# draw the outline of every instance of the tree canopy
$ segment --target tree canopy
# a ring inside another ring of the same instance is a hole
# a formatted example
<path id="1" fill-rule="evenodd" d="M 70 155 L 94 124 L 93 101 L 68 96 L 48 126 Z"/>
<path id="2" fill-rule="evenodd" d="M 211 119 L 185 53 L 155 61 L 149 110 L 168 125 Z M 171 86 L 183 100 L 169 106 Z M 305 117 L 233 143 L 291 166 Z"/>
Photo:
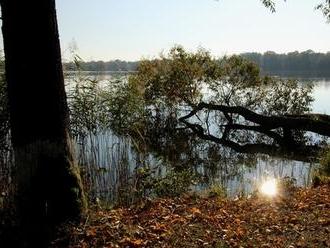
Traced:
<path id="1" fill-rule="evenodd" d="M 175 47 L 168 53 L 155 60 L 144 60 L 139 64 L 137 72 L 129 76 L 128 80 L 114 84 L 106 94 L 100 94 L 105 98 L 100 101 L 110 117 L 107 125 L 117 133 L 131 136 L 139 143 L 144 146 L 171 146 L 168 142 L 176 142 L 183 139 L 188 143 L 195 142 L 196 138 L 227 146 L 239 152 L 256 153 L 260 152 L 272 155 L 292 157 L 303 160 L 307 153 L 314 158 L 319 148 L 315 140 L 311 139 L 307 132 L 313 132 L 323 136 L 329 136 L 329 131 L 327 127 L 329 120 L 328 116 L 314 115 L 310 114 L 312 98 L 311 93 L 312 88 L 307 85 L 299 85 L 297 81 L 280 79 L 261 75 L 257 65 L 239 56 L 225 57 L 219 60 L 214 58 L 206 51 L 202 49 L 195 53 L 186 52 L 182 47 Z M 288 151 L 287 148 L 295 148 Z"/>
<path id="2" fill-rule="evenodd" d="M 316 10 L 320 10 L 325 17 L 326 17 L 329 22 L 330 20 L 330 0 L 324 0 L 317 5 L 315 7 Z M 271 0 L 261 0 L 261 1 L 265 6 L 271 10 L 271 12 L 275 12 L 276 10 L 276 8 L 275 1 Z M 287 0 L 283 0 L 285 1 Z"/>

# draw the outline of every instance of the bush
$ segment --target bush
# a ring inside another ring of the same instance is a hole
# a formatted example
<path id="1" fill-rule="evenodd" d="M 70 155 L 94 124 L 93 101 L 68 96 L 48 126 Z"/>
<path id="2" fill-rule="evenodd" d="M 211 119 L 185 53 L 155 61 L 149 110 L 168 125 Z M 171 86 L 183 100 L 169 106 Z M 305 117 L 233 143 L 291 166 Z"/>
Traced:
<path id="1" fill-rule="evenodd" d="M 223 198 L 227 197 L 227 193 L 225 188 L 219 184 L 212 184 L 208 190 L 207 189 L 207 193 L 208 197 L 218 197 Z"/>
<path id="2" fill-rule="evenodd" d="M 139 168 L 138 172 L 139 178 L 138 188 L 137 190 L 139 193 L 146 192 L 157 197 L 172 197 L 179 196 L 190 191 L 191 185 L 195 184 L 198 179 L 198 177 L 195 173 L 190 170 L 174 171 L 176 170 L 171 169 L 167 172 L 165 176 L 161 177 L 154 176 L 150 168 Z"/>
<path id="3" fill-rule="evenodd" d="M 330 176 L 330 147 L 327 147 L 322 154 L 320 160 L 320 174 L 321 174 L 328 177 Z"/>
<path id="4" fill-rule="evenodd" d="M 312 183 L 314 187 L 318 186 L 322 184 L 326 184 L 329 183 L 330 185 L 330 147 L 328 147 L 324 149 L 320 156 L 320 166 L 316 172 L 313 177 Z"/>

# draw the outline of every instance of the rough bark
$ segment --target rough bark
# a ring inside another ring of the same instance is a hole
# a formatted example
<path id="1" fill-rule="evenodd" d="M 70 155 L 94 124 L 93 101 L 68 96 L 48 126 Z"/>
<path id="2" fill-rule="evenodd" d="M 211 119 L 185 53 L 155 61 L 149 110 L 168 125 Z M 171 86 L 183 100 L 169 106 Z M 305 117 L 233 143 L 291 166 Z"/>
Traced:
<path id="1" fill-rule="evenodd" d="M 8 90 L 12 143 L 15 156 L 17 191 L 16 204 L 21 227 L 29 241 L 25 244 L 34 247 L 42 239 L 42 235 L 48 235 L 47 230 L 67 220 L 79 219 L 86 207 L 79 171 L 75 163 L 68 135 L 68 112 L 62 67 L 55 6 L 55 0 L 36 0 L 32 1 L 10 0 L 0 0 L 3 24 L 2 28 L 4 43 L 6 79 L 8 86 Z"/>

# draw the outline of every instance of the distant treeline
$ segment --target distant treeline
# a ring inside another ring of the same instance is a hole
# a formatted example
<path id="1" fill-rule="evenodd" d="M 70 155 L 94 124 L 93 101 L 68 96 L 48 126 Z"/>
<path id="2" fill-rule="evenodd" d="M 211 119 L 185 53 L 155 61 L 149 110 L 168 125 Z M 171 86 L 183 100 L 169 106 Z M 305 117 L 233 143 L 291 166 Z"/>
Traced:
<path id="1" fill-rule="evenodd" d="M 270 51 L 263 53 L 244 53 L 240 55 L 251 61 L 256 63 L 260 67 L 263 74 L 291 76 L 319 76 L 330 77 L 330 52 L 326 53 L 316 53 L 311 50 L 308 50 L 303 52 L 292 52 L 285 54 L 280 54 Z M 79 65 L 80 69 L 84 71 L 110 71 L 123 72 L 136 71 L 139 62 L 137 61 L 132 62 L 119 60 L 105 62 L 101 61 L 80 62 Z M 69 71 L 76 70 L 77 66 L 72 62 L 70 63 L 65 63 L 64 68 Z"/>
<path id="2" fill-rule="evenodd" d="M 79 69 L 85 71 L 114 71 L 118 72 L 122 71 L 127 72 L 132 71 L 136 71 L 139 62 L 133 62 L 118 60 L 114 60 L 106 62 L 102 61 L 97 61 L 83 62 L 79 62 Z M 64 66 L 65 70 L 70 71 L 72 71 L 77 70 L 77 66 L 75 63 L 71 62 L 69 63 L 65 63 Z"/>
<path id="3" fill-rule="evenodd" d="M 292 52 L 285 54 L 278 54 L 274 52 L 270 51 L 263 53 L 265 54 L 257 53 L 244 53 L 240 55 L 245 58 L 256 63 L 261 69 L 264 74 L 283 75 L 292 76 L 323 76 L 327 77 L 330 76 L 330 52 L 324 53 L 316 53 L 311 50 L 309 50 L 302 52 Z"/>

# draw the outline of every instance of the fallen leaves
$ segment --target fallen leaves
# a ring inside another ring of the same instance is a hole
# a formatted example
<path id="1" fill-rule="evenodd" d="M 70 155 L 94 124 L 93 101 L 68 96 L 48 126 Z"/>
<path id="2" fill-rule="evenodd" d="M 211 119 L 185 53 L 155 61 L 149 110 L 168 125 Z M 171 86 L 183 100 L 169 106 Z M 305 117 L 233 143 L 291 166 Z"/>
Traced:
<path id="1" fill-rule="evenodd" d="M 235 201 L 226 199 L 184 197 L 172 199 L 158 199 L 149 203 L 148 208 L 133 207 L 129 208 L 121 208 L 109 211 L 92 211 L 88 220 L 83 223 L 78 227 L 71 227 L 65 236 L 54 241 L 53 247 L 62 247 L 63 243 L 69 243 L 71 247 L 132 247 L 136 248 L 143 247 L 330 247 L 330 186 L 326 185 L 318 188 L 308 189 L 297 189 L 291 199 L 284 199 L 278 198 L 271 201 L 256 197 L 248 199 L 240 199 Z"/>
<path id="2" fill-rule="evenodd" d="M 141 239 L 131 239 L 127 237 L 119 241 L 119 244 L 124 247 L 132 247 L 137 248 L 135 247 L 140 247 L 146 243 Z"/>

